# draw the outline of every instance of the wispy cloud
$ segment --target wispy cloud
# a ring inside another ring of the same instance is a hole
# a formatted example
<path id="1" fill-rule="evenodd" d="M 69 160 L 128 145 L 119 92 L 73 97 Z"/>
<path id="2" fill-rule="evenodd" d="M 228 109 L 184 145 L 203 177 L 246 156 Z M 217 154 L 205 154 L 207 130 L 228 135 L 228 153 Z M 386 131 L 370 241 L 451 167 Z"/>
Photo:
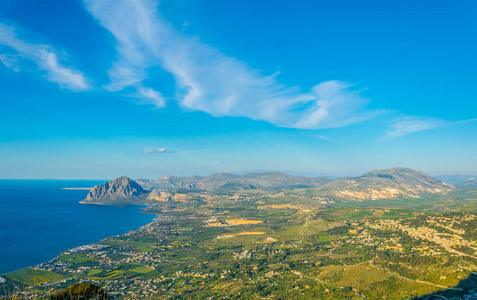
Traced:
<path id="1" fill-rule="evenodd" d="M 20 71 L 18 55 L 1 54 L 0 56 L 0 60 L 6 67 L 11 69 L 15 72 L 19 72 Z"/>
<path id="2" fill-rule="evenodd" d="M 367 102 L 351 84 L 339 81 L 328 81 L 319 83 L 308 92 L 301 92 L 299 88 L 285 85 L 278 82 L 275 75 L 266 76 L 242 62 L 200 42 L 198 38 L 189 37 L 176 30 L 165 21 L 157 9 L 156 1 L 148 0 L 84 0 L 87 9 L 100 23 L 105 28 L 113 34 L 117 42 L 118 59 L 109 72 L 111 82 L 106 88 L 113 91 L 120 91 L 127 87 L 135 87 L 139 95 L 153 99 L 160 108 L 166 104 L 155 86 L 143 87 L 143 81 L 148 78 L 148 69 L 157 66 L 172 74 L 177 84 L 176 97 L 182 107 L 186 109 L 206 112 L 214 116 L 236 116 L 266 121 L 279 126 L 308 129 L 339 127 L 371 119 L 384 111 L 366 109 Z M 145 89 L 153 89 L 157 94 L 151 97 L 151 93 L 144 93 Z"/>
<path id="3" fill-rule="evenodd" d="M 329 141 L 330 139 L 330 137 L 322 135 L 317 135 L 314 137 L 322 140 Z"/>
<path id="4" fill-rule="evenodd" d="M 465 123 L 477 121 L 477 119 L 473 119 L 458 121 L 447 121 L 435 118 L 427 117 L 411 117 L 407 116 L 397 120 L 391 125 L 391 129 L 387 131 L 385 135 L 382 139 L 389 139 L 398 137 L 410 134 L 416 132 L 423 131 L 449 126 Z"/>
<path id="5" fill-rule="evenodd" d="M 132 94 L 126 95 L 133 98 L 142 100 L 144 103 L 151 104 L 158 108 L 161 108 L 166 106 L 166 102 L 164 98 L 161 93 L 151 88 L 147 88 L 142 86 L 143 85 L 138 84 L 137 86 L 136 84 L 136 92 Z"/>
<path id="6" fill-rule="evenodd" d="M 156 153 L 161 154 L 176 153 L 177 152 L 172 150 L 168 150 L 165 148 L 161 148 L 157 149 L 147 149 L 143 152 L 146 154 L 152 154 Z"/>
<path id="7" fill-rule="evenodd" d="M 61 63 L 59 52 L 50 45 L 39 44 L 26 41 L 18 36 L 18 30 L 10 26 L 0 23 L 0 45 L 3 45 L 16 53 L 0 54 L 0 61 L 7 67 L 17 72 L 21 71 L 33 62 L 40 70 L 44 72 L 46 79 L 50 81 L 58 84 L 63 87 L 76 91 L 90 90 L 91 86 L 85 76 L 80 72 L 71 67 L 66 66 Z"/>
<path id="8" fill-rule="evenodd" d="M 173 150 L 169 150 L 165 148 L 157 148 L 155 149 L 147 149 L 143 152 L 146 154 L 155 154 L 153 153 L 162 154 L 170 154 L 174 153 L 179 154 L 183 154 L 198 153 L 203 152 L 216 151 L 213 149 L 205 149 L 187 150 L 177 151 Z"/>

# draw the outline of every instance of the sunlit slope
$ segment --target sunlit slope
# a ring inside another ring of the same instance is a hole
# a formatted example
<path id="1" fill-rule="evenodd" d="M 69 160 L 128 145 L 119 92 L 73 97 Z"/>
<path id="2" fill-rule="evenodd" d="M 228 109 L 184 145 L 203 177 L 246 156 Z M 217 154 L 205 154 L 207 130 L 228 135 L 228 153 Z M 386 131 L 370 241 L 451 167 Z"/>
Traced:
<path id="1" fill-rule="evenodd" d="M 91 189 L 86 198 L 80 203 L 91 204 L 120 204 L 131 203 L 131 204 L 144 202 L 144 200 L 148 193 L 137 183 L 126 176 L 122 176 L 101 185 L 97 185 Z"/>
<path id="2" fill-rule="evenodd" d="M 410 198 L 417 198 L 424 194 L 429 194 L 447 192 L 455 189 L 455 187 L 432 177 L 422 172 L 407 168 L 392 168 L 390 169 L 375 170 L 358 177 L 348 178 L 341 178 L 314 190 L 313 194 L 320 196 L 331 197 L 339 199 L 362 200 L 372 200 L 401 197 Z"/>

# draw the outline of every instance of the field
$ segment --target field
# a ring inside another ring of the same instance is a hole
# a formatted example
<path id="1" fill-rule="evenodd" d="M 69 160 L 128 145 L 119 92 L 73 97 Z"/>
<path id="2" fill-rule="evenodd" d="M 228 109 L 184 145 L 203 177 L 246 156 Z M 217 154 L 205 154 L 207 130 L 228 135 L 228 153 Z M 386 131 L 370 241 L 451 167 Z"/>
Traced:
<path id="1" fill-rule="evenodd" d="M 62 280 L 63 276 L 49 271 L 41 270 L 36 270 L 31 268 L 27 268 L 22 270 L 11 273 L 5 276 L 5 278 L 24 285 L 33 286 L 38 286 L 43 283 L 50 282 L 56 282 Z"/>
<path id="2" fill-rule="evenodd" d="M 158 219 L 139 231 L 102 240 L 97 247 L 77 253 L 63 254 L 53 261 L 6 275 L 9 282 L 7 288 L 21 290 L 30 295 L 41 295 L 40 291 L 28 288 L 40 285 L 55 289 L 61 289 L 81 279 L 101 286 L 114 299 L 144 298 L 231 299 L 412 299 L 435 293 L 458 297 L 477 287 L 472 275 L 477 269 L 477 215 L 475 211 L 475 197 L 465 192 L 452 192 L 444 198 L 428 197 L 417 203 L 415 199 L 385 200 L 374 206 L 369 202 L 344 202 L 328 207 L 308 205 L 313 200 L 307 200 L 297 207 L 297 196 L 289 197 L 280 192 L 278 196 L 263 195 L 254 201 L 236 201 L 229 195 L 217 195 L 207 205 L 191 208 L 185 207 L 167 211 L 150 207 L 149 212 L 158 214 Z M 263 205 L 271 205 L 270 199 L 279 199 L 278 203 L 264 209 Z M 209 226 L 212 221 L 225 226 Z"/>

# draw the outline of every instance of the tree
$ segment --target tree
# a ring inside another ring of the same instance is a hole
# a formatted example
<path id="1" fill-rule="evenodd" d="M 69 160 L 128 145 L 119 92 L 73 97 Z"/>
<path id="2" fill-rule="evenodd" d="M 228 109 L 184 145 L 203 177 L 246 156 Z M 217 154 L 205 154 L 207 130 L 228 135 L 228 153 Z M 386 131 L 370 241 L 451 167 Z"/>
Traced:
<path id="1" fill-rule="evenodd" d="M 51 297 L 52 300 L 78 300 L 99 299 L 103 300 L 108 299 L 108 295 L 102 288 L 92 284 L 88 283 L 77 283 L 71 286 L 70 286 L 62 291 L 55 292 Z"/>

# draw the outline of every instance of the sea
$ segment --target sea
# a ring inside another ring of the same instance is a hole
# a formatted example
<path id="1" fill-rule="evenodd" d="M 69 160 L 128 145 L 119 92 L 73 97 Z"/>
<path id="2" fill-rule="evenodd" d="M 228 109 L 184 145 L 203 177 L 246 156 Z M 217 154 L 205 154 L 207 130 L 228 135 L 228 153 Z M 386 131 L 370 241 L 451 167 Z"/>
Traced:
<path id="1" fill-rule="evenodd" d="M 153 220 L 157 216 L 150 214 L 142 213 L 143 206 L 111 206 L 82 204 L 78 202 L 86 198 L 89 190 L 66 190 L 62 188 L 92 187 L 105 182 L 96 180 L 0 180 L 0 274 L 4 274 L 50 260 L 54 258 L 64 251 L 78 246 L 97 242 L 107 237 L 126 233 L 131 230 L 135 230 Z"/>

